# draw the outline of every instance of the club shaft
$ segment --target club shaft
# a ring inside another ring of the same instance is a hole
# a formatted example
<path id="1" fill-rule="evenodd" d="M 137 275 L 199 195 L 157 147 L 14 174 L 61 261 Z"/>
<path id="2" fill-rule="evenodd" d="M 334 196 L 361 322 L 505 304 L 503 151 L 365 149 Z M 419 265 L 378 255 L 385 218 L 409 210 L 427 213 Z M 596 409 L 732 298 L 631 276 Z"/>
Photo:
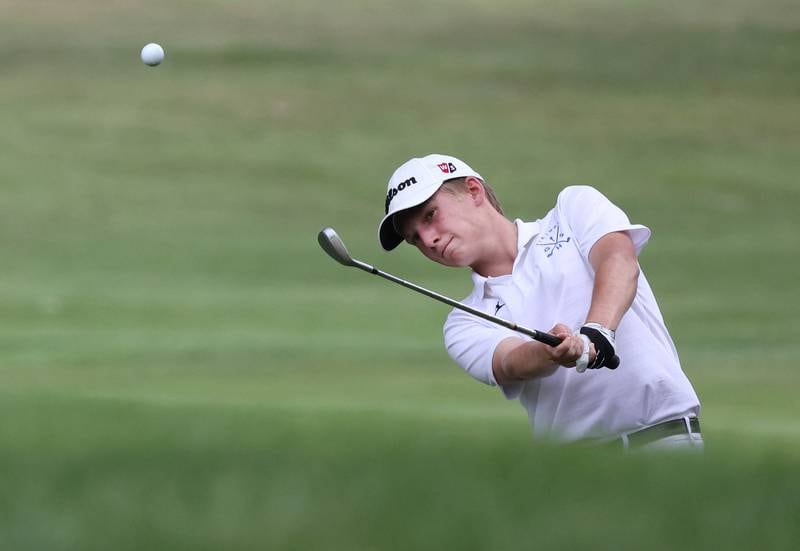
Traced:
<path id="1" fill-rule="evenodd" d="M 553 335 L 548 333 L 530 329 L 489 314 L 466 305 L 460 302 L 435 292 L 429 290 L 403 279 L 378 269 L 373 266 L 358 260 L 352 259 L 352 265 L 370 273 L 384 278 L 398 284 L 456 308 L 467 312 L 481 318 L 509 329 L 526 335 L 538 341 L 552 346 L 556 346 L 561 343 L 561 339 Z"/>

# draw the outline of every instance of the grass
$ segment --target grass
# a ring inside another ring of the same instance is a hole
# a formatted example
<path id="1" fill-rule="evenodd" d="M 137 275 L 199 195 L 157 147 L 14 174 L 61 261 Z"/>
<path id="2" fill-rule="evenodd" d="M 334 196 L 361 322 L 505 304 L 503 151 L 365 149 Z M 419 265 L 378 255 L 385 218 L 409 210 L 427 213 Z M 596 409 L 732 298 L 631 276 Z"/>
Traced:
<path id="1" fill-rule="evenodd" d="M 668 6 L 621 0 L 559 2 L 484 1 L 291 3 L 205 2 L 47 2 L 47 8 L 6 0 L 3 7 L 0 157 L 0 328 L 0 546 L 5 549 L 447 549 L 508 548 L 529 540 L 541 548 L 791 548 L 797 534 L 799 429 L 796 412 L 797 218 L 800 13 L 791 1 L 679 2 Z M 387 176 L 399 162 L 430 150 L 456 154 L 489 178 L 512 217 L 543 216 L 562 187 L 575 183 L 595 184 L 654 234 L 640 258 L 701 401 L 708 451 L 702 458 L 629 456 L 534 446 L 521 408 L 471 380 L 449 361 L 440 342 L 445 308 L 333 263 L 316 246 L 316 231 L 334 225 L 356 256 L 452 296 L 465 296 L 470 286 L 465 273 L 432 267 L 410 249 L 382 255 L 375 242 Z M 163 43 L 167 61 L 155 70 L 140 65 L 137 51 L 149 40 Z"/>

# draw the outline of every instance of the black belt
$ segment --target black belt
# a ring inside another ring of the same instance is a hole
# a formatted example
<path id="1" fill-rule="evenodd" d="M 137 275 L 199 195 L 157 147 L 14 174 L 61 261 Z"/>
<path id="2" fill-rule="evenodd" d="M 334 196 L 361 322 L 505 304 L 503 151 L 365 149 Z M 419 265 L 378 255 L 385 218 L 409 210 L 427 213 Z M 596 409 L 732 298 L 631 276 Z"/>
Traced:
<path id="1" fill-rule="evenodd" d="M 684 418 L 677 419 L 660 423 L 640 430 L 627 435 L 628 443 L 628 447 L 639 447 L 670 436 L 690 434 L 701 434 L 700 425 L 698 417 L 689 417 L 689 424 L 690 430 L 687 430 L 687 425 Z M 621 442 L 621 438 L 613 441 L 615 443 Z"/>

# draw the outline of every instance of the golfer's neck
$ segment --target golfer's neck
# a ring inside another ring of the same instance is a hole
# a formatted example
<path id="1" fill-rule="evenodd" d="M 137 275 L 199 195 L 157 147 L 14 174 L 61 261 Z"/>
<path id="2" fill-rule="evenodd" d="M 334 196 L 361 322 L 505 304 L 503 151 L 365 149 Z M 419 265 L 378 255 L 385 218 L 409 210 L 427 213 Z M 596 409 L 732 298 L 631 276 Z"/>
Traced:
<path id="1" fill-rule="evenodd" d="M 478 261 L 471 266 L 475 272 L 485 277 L 495 277 L 510 274 L 517 254 L 517 225 L 499 214 L 487 228 L 485 236 L 481 241 L 481 247 L 482 253 Z"/>

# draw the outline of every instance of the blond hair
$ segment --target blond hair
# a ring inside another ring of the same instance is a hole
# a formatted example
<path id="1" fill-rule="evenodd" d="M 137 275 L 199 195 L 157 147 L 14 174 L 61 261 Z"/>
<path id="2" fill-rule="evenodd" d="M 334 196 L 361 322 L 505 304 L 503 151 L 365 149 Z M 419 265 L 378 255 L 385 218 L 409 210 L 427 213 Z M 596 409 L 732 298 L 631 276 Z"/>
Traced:
<path id="1" fill-rule="evenodd" d="M 453 194 L 462 194 L 467 192 L 466 185 L 466 177 L 461 177 L 448 180 L 442 184 L 441 188 Z M 502 215 L 504 214 L 501 206 L 493 190 L 486 182 L 479 180 L 482 184 L 488 201 L 495 210 Z"/>

